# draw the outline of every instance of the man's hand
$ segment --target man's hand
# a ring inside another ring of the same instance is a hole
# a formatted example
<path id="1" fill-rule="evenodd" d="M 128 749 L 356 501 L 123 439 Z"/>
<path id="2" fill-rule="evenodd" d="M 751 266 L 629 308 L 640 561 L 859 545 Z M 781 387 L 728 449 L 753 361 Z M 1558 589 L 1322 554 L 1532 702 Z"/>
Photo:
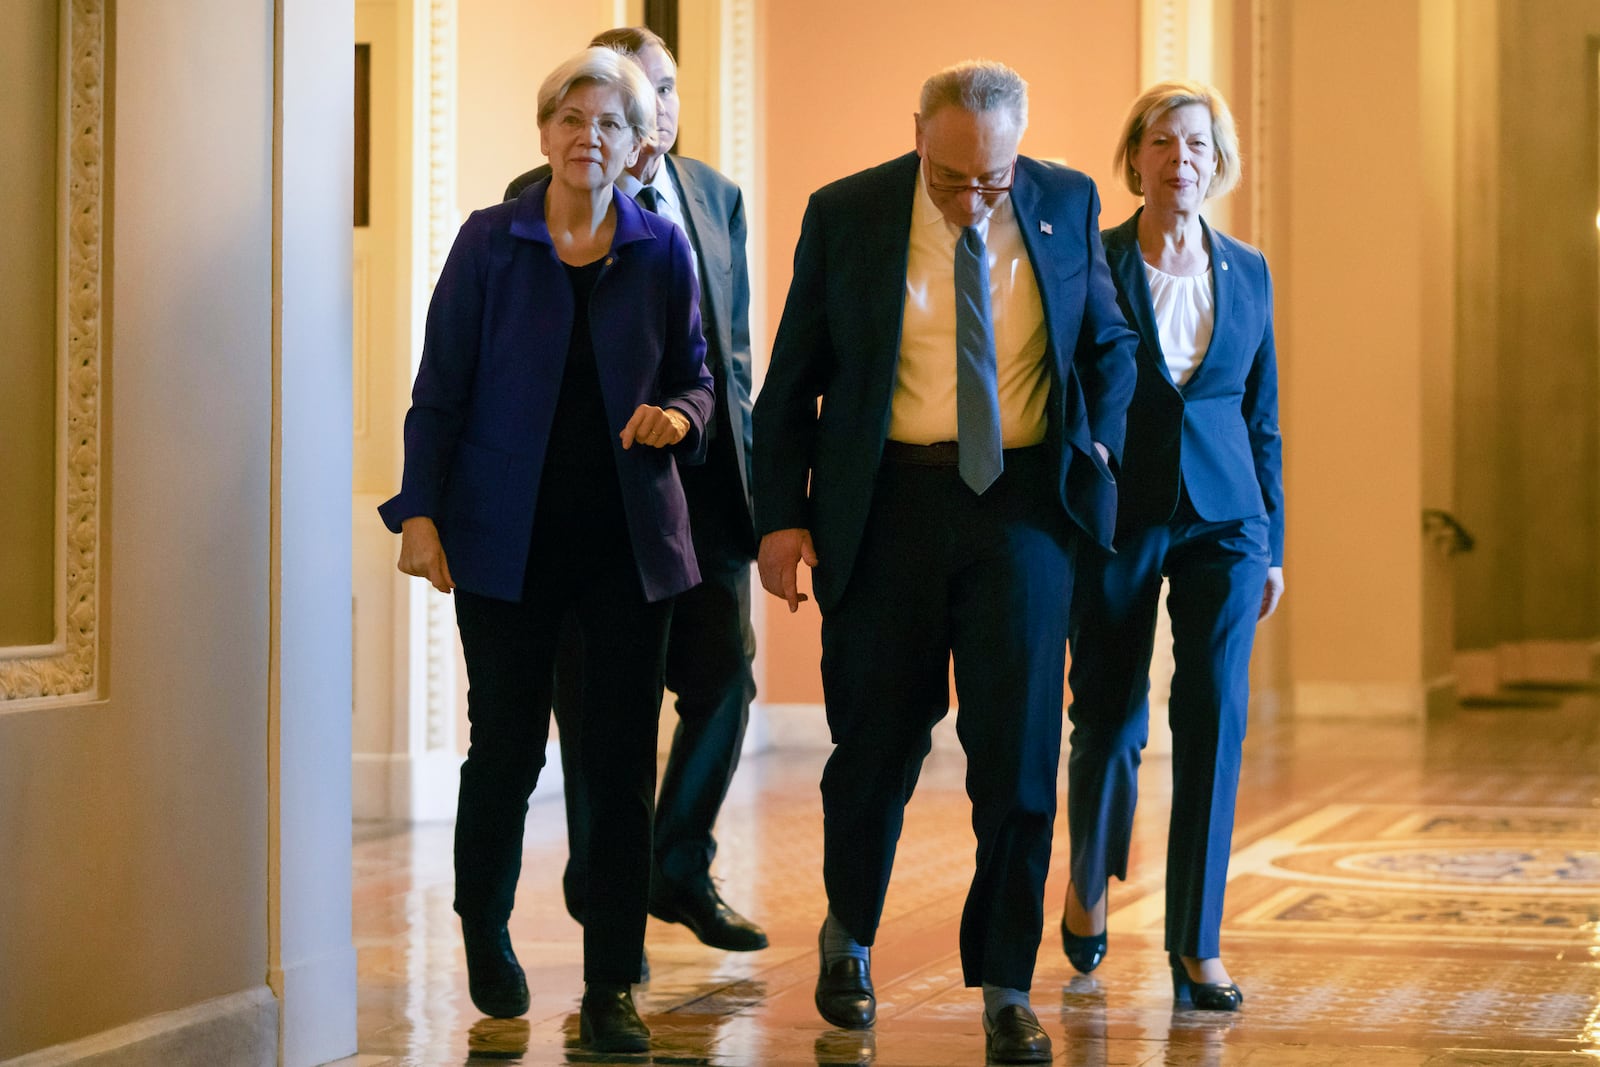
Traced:
<path id="1" fill-rule="evenodd" d="M 802 528 L 789 528 L 771 532 L 762 538 L 758 553 L 758 570 L 763 588 L 771 594 L 785 600 L 791 612 L 797 611 L 800 603 L 810 599 L 797 590 L 798 565 L 802 560 L 810 567 L 816 567 L 817 559 L 809 530 Z"/>
<path id="2" fill-rule="evenodd" d="M 1258 621 L 1264 620 L 1274 612 L 1285 590 L 1283 567 L 1269 567 L 1263 593 L 1258 617 Z"/>
<path id="3" fill-rule="evenodd" d="M 677 444 L 685 437 L 690 427 L 689 418 L 675 408 L 664 409 L 649 405 L 640 405 L 620 433 L 622 447 L 627 450 L 636 442 L 653 448 L 662 448 Z"/>
<path id="4" fill-rule="evenodd" d="M 402 573 L 427 579 L 440 592 L 450 594 L 454 586 L 436 526 L 432 519 L 426 516 L 414 516 L 403 521 L 401 549 L 397 566 Z"/>

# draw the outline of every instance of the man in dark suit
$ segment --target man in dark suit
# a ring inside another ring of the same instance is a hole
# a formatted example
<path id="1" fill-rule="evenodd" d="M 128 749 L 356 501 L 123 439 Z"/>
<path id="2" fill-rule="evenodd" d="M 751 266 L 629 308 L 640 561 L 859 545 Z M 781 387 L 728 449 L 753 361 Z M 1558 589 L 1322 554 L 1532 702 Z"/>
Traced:
<path id="1" fill-rule="evenodd" d="M 1108 546 L 1114 526 L 1115 484 L 1108 464 L 1121 449 L 1136 343 L 1120 312 L 1098 238 L 1098 196 L 1086 175 L 1016 154 L 1027 116 L 1026 84 L 1000 63 L 964 63 L 929 78 L 916 119 L 916 152 L 833 183 L 811 197 L 797 247 L 794 275 L 755 419 L 755 500 L 762 585 L 798 608 L 797 564 L 810 564 L 822 620 L 822 679 L 834 749 L 823 774 L 824 874 L 830 910 L 821 932 L 817 1007 L 834 1026 L 867 1027 L 876 1019 L 869 960 L 904 814 L 935 724 L 948 710 L 947 672 L 952 655 L 978 854 L 959 935 L 966 984 L 984 987 L 986 1048 L 993 1062 L 1048 1062 L 1052 1049 L 1027 1000 L 1041 931 L 1061 735 L 1064 657 L 1075 545 L 1082 536 Z"/>
<path id="2" fill-rule="evenodd" d="M 690 512 L 695 551 L 704 580 L 676 599 L 669 640 L 665 685 L 677 695 L 678 724 L 657 800 L 650 912 L 661 920 L 684 923 L 707 945 L 737 952 L 767 947 L 764 930 L 727 905 L 709 875 L 717 845 L 712 830 L 737 764 L 754 693 L 749 566 L 756 553 L 749 494 L 751 384 L 745 215 L 740 187 L 703 162 L 667 154 L 676 139 L 679 104 L 675 63 L 663 40 L 646 28 L 632 27 L 604 31 L 590 43 L 628 54 L 645 70 L 657 92 L 657 137 L 616 185 L 687 232 L 697 263 L 709 368 L 715 380 L 715 417 L 707 426 L 708 446 L 704 465 L 680 470 Z M 581 739 L 575 715 L 581 646 L 569 625 L 558 661 L 554 707 L 559 729 L 568 817 L 570 857 L 563 881 L 568 909 L 579 922 L 586 921 L 584 891 L 587 875 L 579 863 L 591 826 L 581 779 Z M 506 190 L 510 200 L 550 172 L 545 166 L 517 177 Z"/>

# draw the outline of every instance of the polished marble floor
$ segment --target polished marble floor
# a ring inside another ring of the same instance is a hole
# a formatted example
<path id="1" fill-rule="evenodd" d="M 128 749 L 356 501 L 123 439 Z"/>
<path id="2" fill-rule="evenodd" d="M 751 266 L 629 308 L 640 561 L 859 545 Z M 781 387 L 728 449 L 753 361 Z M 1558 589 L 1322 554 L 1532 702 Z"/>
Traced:
<path id="1" fill-rule="evenodd" d="M 1161 945 L 1167 761 L 1146 760 L 1130 882 L 1111 887 L 1110 955 L 1091 979 L 1075 975 L 1061 953 L 1053 922 L 1042 945 L 1032 1001 L 1055 1043 L 1056 1063 L 1089 1067 L 1281 1067 L 1600 1064 L 1600 692 L 1585 686 L 1546 686 L 1418 724 L 1252 722 L 1224 927 L 1224 957 L 1248 998 L 1239 1015 L 1174 1010 Z M 355 935 L 359 953 L 359 1050 L 343 1067 L 432 1067 L 443 1064 L 906 1065 L 937 1067 L 983 1063 L 979 996 L 961 985 L 955 933 L 972 857 L 960 757 L 936 752 L 912 801 L 873 966 L 881 1010 L 875 1034 L 830 1030 L 811 1005 L 821 894 L 820 751 L 788 751 L 747 758 L 723 813 L 717 869 L 725 897 L 768 929 L 771 948 L 742 956 L 704 948 L 684 928 L 651 920 L 646 943 L 653 974 L 636 999 L 656 1038 L 652 1056 L 597 1057 L 576 1045 L 581 933 L 560 906 L 559 875 L 565 852 L 561 803 L 535 798 L 512 935 L 532 987 L 533 1007 L 522 1021 L 483 1020 L 470 1004 L 451 897 L 450 826 L 357 825 L 355 853 Z M 1064 892 L 1065 819 L 1059 823 L 1048 907 L 1057 912 Z"/>

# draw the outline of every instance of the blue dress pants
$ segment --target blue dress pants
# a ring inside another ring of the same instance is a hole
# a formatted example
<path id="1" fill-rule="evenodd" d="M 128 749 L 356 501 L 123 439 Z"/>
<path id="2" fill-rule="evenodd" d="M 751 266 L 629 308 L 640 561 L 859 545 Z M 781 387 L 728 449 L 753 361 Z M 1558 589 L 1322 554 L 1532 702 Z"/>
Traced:
<path id="1" fill-rule="evenodd" d="M 1169 701 L 1173 781 L 1167 857 L 1166 950 L 1201 959 L 1220 955 L 1219 937 L 1248 699 L 1248 668 L 1268 563 L 1264 517 L 1209 523 L 1200 520 L 1184 498 L 1173 521 L 1132 531 L 1119 538 L 1115 556 L 1096 551 L 1080 557 L 1071 631 L 1071 742 L 1068 796 L 1072 882 L 1083 906 L 1097 905 L 1110 876 L 1126 878 L 1141 752 L 1148 739 L 1149 677 L 1161 580 L 1167 578 L 1175 665 Z"/>

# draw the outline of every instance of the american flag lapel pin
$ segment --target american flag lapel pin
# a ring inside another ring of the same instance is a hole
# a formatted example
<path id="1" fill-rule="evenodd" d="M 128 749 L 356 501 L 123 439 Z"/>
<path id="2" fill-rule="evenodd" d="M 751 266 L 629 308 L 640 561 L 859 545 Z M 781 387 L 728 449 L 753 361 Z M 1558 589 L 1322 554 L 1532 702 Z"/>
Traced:
<path id="1" fill-rule="evenodd" d="M 1040 219 L 1039 224 L 1040 231 L 1047 236 L 1053 234 L 1053 229 L 1051 223 Z"/>

